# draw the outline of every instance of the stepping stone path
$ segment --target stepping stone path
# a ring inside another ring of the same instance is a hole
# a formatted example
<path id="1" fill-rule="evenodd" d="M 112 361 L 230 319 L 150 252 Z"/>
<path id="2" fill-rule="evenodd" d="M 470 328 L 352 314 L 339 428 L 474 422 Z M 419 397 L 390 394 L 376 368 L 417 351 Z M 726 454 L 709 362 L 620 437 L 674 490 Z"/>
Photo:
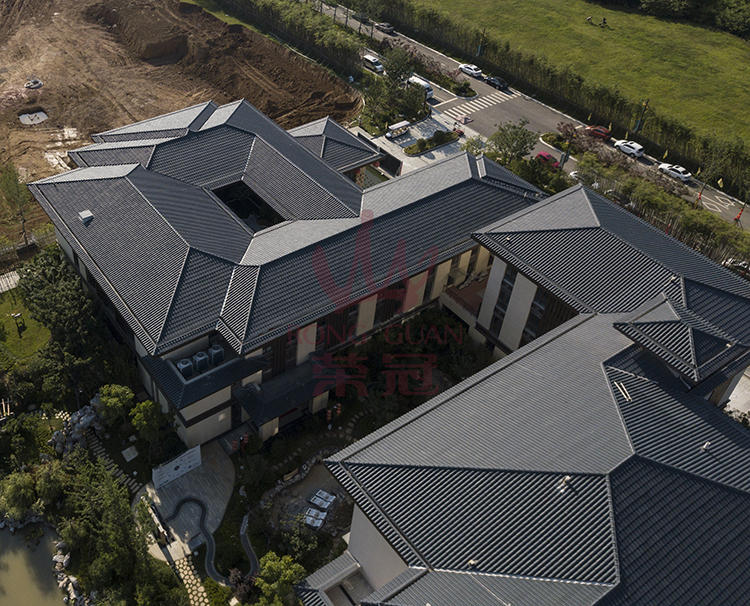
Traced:
<path id="1" fill-rule="evenodd" d="M 116 478 L 120 483 L 126 486 L 133 495 L 139 491 L 143 485 L 131 477 L 126 475 L 116 464 L 106 452 L 95 433 L 91 428 L 87 428 L 84 433 L 89 446 L 97 457 L 104 463 L 106 467 Z"/>
<path id="2" fill-rule="evenodd" d="M 201 580 L 193 565 L 191 556 L 188 556 L 175 562 L 171 565 L 176 574 L 181 578 L 188 592 L 192 606 L 209 606 L 209 601 Z"/>

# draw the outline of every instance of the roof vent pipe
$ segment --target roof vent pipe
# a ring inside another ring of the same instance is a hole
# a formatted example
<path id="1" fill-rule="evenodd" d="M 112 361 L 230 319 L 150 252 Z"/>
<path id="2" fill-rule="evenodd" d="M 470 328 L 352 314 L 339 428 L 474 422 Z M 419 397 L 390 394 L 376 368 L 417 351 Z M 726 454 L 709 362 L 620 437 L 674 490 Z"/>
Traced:
<path id="1" fill-rule="evenodd" d="M 709 447 L 711 446 L 711 442 L 710 441 L 706 441 L 702 448 L 703 451 L 708 451 Z"/>

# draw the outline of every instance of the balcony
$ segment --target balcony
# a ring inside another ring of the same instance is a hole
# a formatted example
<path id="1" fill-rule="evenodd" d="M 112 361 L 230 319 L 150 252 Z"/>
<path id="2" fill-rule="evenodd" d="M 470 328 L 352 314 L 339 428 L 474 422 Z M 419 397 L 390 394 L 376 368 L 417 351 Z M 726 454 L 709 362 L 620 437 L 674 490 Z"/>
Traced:
<path id="1" fill-rule="evenodd" d="M 440 301 L 444 305 L 459 317 L 471 326 L 475 325 L 482 303 L 487 283 L 487 274 L 485 273 L 484 277 L 478 278 L 458 284 L 447 289 L 440 295 Z"/>

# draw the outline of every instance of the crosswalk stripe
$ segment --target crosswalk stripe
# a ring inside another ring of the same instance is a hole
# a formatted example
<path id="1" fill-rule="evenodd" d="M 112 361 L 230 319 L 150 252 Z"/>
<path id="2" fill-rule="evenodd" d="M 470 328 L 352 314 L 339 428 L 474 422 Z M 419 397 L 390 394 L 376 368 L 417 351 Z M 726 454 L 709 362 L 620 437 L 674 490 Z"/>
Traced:
<path id="1" fill-rule="evenodd" d="M 485 97 L 481 97 L 457 106 L 444 110 L 443 113 L 453 118 L 472 113 L 479 110 L 488 108 L 513 98 L 512 95 L 499 91 Z"/>

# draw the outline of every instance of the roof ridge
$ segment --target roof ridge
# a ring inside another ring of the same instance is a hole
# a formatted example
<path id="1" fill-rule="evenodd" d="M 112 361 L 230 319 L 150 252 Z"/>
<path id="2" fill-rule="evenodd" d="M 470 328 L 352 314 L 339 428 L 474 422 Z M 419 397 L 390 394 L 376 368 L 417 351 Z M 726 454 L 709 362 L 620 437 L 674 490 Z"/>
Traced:
<path id="1" fill-rule="evenodd" d="M 169 306 L 165 315 L 160 329 L 156 339 L 157 344 L 161 342 L 161 338 L 171 313 L 174 307 L 176 294 L 183 281 L 185 274 L 185 268 L 188 262 L 188 259 L 193 251 L 192 247 L 187 243 L 187 249 L 180 271 L 179 278 L 176 282 L 171 294 Z"/>
<path id="2" fill-rule="evenodd" d="M 391 434 L 423 417 L 452 399 L 470 389 L 480 382 L 501 372 L 511 364 L 516 364 L 551 341 L 559 338 L 598 315 L 582 313 L 572 318 L 560 326 L 548 332 L 490 366 L 442 393 L 369 435 L 373 436 L 379 434 L 377 438 L 364 444 L 365 439 L 360 440 L 346 448 L 329 460 L 337 464 L 341 464 L 357 453 L 384 439 Z M 343 458 L 338 458 L 338 454 L 344 454 Z M 493 368 L 496 363 L 497 367 Z"/>
<path id="3" fill-rule="evenodd" d="M 188 107 L 179 109 L 163 114 L 118 127 L 95 134 L 99 136 L 116 133 L 122 129 L 137 124 L 144 124 L 170 116 L 189 111 L 190 110 L 201 106 L 205 106 L 204 109 L 212 104 L 216 105 L 213 99 L 205 102 L 196 104 Z M 182 128 L 189 128 L 198 116 L 195 117 L 187 127 Z M 150 131 L 133 131 L 136 132 L 152 132 Z"/>
<path id="4" fill-rule="evenodd" d="M 505 474 L 541 476 L 555 476 L 568 475 L 580 477 L 585 477 L 598 478 L 606 476 L 606 473 L 567 471 L 558 471 L 525 469 L 493 468 L 439 465 L 410 464 L 390 463 L 377 463 L 353 461 L 346 461 L 345 465 L 373 468 L 415 469 L 424 470 L 449 471 L 484 472 L 489 472 Z"/>

